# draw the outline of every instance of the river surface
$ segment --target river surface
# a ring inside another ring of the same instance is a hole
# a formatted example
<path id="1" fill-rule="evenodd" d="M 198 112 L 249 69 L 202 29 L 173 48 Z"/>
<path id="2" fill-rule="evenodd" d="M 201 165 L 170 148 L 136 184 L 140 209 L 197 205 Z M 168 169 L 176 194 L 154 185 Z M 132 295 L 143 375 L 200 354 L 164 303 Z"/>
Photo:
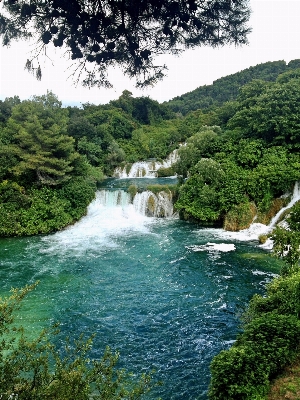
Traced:
<path id="1" fill-rule="evenodd" d="M 196 225 L 173 218 L 163 219 L 147 217 L 138 213 L 128 204 L 117 204 L 97 198 L 89 207 L 87 216 L 74 225 L 61 232 L 50 235 L 27 238 L 0 239 L 0 263 L 1 295 L 7 295 L 11 287 L 20 287 L 39 280 L 38 288 L 29 295 L 20 313 L 22 322 L 32 335 L 42 328 L 57 321 L 61 323 L 62 337 L 77 338 L 82 331 L 87 336 L 96 332 L 92 357 L 100 358 L 106 345 L 120 352 L 120 365 L 137 374 L 156 370 L 155 378 L 164 383 L 148 395 L 146 399 L 154 399 L 159 396 L 164 400 L 206 400 L 210 377 L 209 366 L 213 356 L 233 343 L 240 325 L 238 317 L 254 293 L 263 293 L 265 285 L 278 271 L 278 267 L 265 250 L 261 249 L 256 241 L 243 241 L 232 237 L 220 229 L 202 229 Z M 106 186 L 113 188 L 126 186 L 125 181 L 109 180 Z"/>

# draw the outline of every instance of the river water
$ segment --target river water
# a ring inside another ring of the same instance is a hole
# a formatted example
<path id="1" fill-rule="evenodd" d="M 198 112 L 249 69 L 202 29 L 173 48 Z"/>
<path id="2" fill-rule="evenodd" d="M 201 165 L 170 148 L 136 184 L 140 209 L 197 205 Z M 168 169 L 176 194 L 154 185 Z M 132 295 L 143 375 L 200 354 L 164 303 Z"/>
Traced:
<path id="1" fill-rule="evenodd" d="M 32 335 L 45 326 L 57 321 L 61 323 L 62 337 L 68 336 L 77 338 L 82 331 L 86 336 L 96 333 L 92 355 L 95 359 L 102 355 L 106 345 L 120 352 L 120 365 L 137 374 L 156 370 L 155 378 L 164 383 L 148 395 L 146 399 L 181 400 L 207 399 L 209 381 L 209 364 L 214 355 L 232 344 L 239 329 L 238 316 L 254 293 L 263 293 L 265 284 L 278 272 L 278 267 L 265 250 L 261 249 L 256 241 L 243 241 L 232 237 L 220 229 L 202 229 L 196 225 L 173 218 L 149 218 L 137 212 L 131 204 L 118 200 L 118 204 L 98 194 L 97 198 L 89 207 L 87 216 L 73 226 L 55 234 L 28 238 L 0 239 L 0 264 L 1 294 L 6 295 L 11 287 L 20 287 L 39 280 L 38 288 L 29 295 L 20 313 L 21 321 Z M 110 190 L 126 186 L 125 181 L 109 180 L 106 185 Z M 173 180 L 159 180 L 168 183 Z"/>

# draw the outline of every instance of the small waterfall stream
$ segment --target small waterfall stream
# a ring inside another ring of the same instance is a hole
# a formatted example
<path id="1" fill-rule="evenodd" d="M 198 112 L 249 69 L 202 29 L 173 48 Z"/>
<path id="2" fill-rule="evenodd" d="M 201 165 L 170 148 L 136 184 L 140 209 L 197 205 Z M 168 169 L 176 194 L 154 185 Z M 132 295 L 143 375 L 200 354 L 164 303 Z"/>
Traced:
<path id="1" fill-rule="evenodd" d="M 286 206 L 279 210 L 275 216 L 272 219 L 268 225 L 260 223 L 253 222 L 249 228 L 242 230 L 238 232 L 231 232 L 227 231 L 223 233 L 225 237 L 245 241 L 254 240 L 258 240 L 260 235 L 266 235 L 270 234 L 275 227 L 283 213 L 287 210 L 293 207 L 294 204 L 298 201 L 300 201 L 300 189 L 299 184 L 297 181 L 294 186 L 293 193 L 289 202 Z M 264 245 L 261 245 L 267 249 L 271 249 L 273 245 L 272 239 L 268 239 Z"/>
<path id="2" fill-rule="evenodd" d="M 296 182 L 294 188 L 292 197 L 290 201 L 287 206 L 283 207 L 272 219 L 269 225 L 268 226 L 269 230 L 271 230 L 273 229 L 283 213 L 288 209 L 292 207 L 296 202 L 300 200 L 300 191 L 299 184 L 300 183 Z"/>
<path id="3" fill-rule="evenodd" d="M 127 167 L 128 166 L 116 168 L 115 173 L 114 171 L 114 176 L 121 179 L 132 178 L 157 178 L 157 171 L 161 168 L 168 168 L 172 166 L 178 159 L 178 151 L 176 148 L 163 162 L 153 160 L 145 161 L 140 161 L 133 164 L 128 172 Z"/>

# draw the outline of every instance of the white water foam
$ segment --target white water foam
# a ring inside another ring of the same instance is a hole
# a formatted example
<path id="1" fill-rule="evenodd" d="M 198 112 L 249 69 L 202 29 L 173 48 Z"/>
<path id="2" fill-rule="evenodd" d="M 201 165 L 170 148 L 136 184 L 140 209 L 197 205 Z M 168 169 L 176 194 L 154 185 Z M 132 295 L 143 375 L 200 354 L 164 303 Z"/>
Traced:
<path id="1" fill-rule="evenodd" d="M 47 236 L 42 239 L 47 245 L 42 251 L 46 252 L 61 251 L 80 253 L 84 253 L 93 249 L 106 248 L 117 246 L 116 238 L 126 235 L 129 232 L 135 232 L 141 234 L 149 234 L 149 226 L 154 220 L 143 215 L 136 211 L 133 205 L 129 203 L 130 199 L 126 192 L 120 191 L 109 192 L 109 191 L 102 190 L 96 193 L 96 197 L 89 206 L 87 211 L 87 215 L 75 224 L 60 232 Z"/>
<path id="2" fill-rule="evenodd" d="M 173 205 L 171 196 L 167 193 L 163 191 L 155 194 L 150 191 L 144 191 L 144 192 L 136 194 L 133 201 L 133 205 L 136 211 L 140 214 L 155 217 L 161 217 L 159 216 L 168 217 L 172 217 L 173 213 Z"/>
<path id="3" fill-rule="evenodd" d="M 235 249 L 236 249 L 234 244 L 220 243 L 212 243 L 208 242 L 207 244 L 203 245 L 195 245 L 187 246 L 185 247 L 195 252 L 204 251 L 215 251 L 224 252 L 235 251 Z"/>

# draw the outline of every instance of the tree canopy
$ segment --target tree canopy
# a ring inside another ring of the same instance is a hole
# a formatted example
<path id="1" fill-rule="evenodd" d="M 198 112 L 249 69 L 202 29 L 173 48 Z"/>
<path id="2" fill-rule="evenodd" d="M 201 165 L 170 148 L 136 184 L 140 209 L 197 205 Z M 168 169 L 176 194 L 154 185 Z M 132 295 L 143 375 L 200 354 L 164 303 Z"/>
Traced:
<path id="1" fill-rule="evenodd" d="M 250 31 L 248 24 L 250 12 L 247 0 L 181 0 L 177 1 L 169 0 L 102 0 L 4 0 L 0 17 L 0 33 L 4 45 L 8 45 L 12 40 L 23 38 L 33 38 L 37 40 L 36 52 L 31 59 L 27 60 L 26 67 L 40 79 L 42 74 L 38 58 L 50 44 L 65 50 L 76 66 L 74 73 L 76 80 L 87 86 L 112 86 L 107 77 L 107 71 L 110 66 L 121 66 L 126 75 L 137 78 L 137 86 L 153 84 L 165 75 L 166 66 L 154 65 L 154 56 L 166 53 L 178 54 L 185 49 L 202 45 L 217 46 L 230 43 L 239 44 L 247 44 L 247 35 Z"/>

